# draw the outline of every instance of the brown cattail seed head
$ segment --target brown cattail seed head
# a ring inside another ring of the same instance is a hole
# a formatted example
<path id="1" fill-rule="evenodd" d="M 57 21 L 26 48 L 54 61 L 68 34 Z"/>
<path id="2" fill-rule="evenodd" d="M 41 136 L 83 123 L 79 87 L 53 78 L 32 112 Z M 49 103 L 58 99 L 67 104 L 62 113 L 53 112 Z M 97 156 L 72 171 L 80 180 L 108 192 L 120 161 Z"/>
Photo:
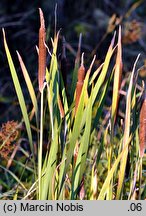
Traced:
<path id="1" fill-rule="evenodd" d="M 140 153 L 140 157 L 143 157 L 144 156 L 144 152 L 146 147 L 146 91 L 145 94 L 142 104 L 140 112 L 140 118 L 139 133 L 139 137 Z"/>
<path id="2" fill-rule="evenodd" d="M 41 26 L 40 24 L 39 35 L 39 70 L 38 75 L 39 89 L 41 93 L 43 89 L 43 84 L 45 79 L 46 65 L 46 48 L 45 44 L 46 36 L 46 32 L 44 18 L 42 10 L 39 7 L 40 18 L 40 22 Z"/>
<path id="3" fill-rule="evenodd" d="M 78 70 L 78 79 L 76 87 L 76 93 L 75 108 L 75 113 L 77 110 L 81 94 L 84 81 L 85 75 L 85 68 L 83 64 L 83 58 L 84 54 L 82 54 L 82 58 L 81 65 Z"/>
<path id="4" fill-rule="evenodd" d="M 78 82 L 83 82 L 85 77 L 85 71 L 84 62 L 83 57 L 84 59 L 84 54 L 83 52 L 82 57 L 81 64 L 78 71 Z"/>
<path id="5" fill-rule="evenodd" d="M 83 82 L 85 77 L 85 67 L 82 65 L 81 65 L 78 71 L 78 82 Z"/>

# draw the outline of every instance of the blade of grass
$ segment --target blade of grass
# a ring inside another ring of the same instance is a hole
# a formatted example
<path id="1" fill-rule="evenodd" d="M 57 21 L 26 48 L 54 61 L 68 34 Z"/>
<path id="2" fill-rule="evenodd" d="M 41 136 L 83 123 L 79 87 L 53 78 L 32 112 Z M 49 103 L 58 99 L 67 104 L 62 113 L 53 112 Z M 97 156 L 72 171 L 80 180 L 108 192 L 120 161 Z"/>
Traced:
<path id="1" fill-rule="evenodd" d="M 29 140 L 30 146 L 33 154 L 34 150 L 33 146 L 32 135 L 30 125 L 30 123 L 28 115 L 26 106 L 24 98 L 18 77 L 16 72 L 15 67 L 13 63 L 13 61 L 8 47 L 5 35 L 5 32 L 3 28 L 3 33 L 4 45 L 7 57 L 8 62 L 10 69 L 11 74 L 13 81 L 14 85 L 17 95 L 19 102 L 19 103 L 22 113 L 26 127 L 27 132 Z"/>
<path id="2" fill-rule="evenodd" d="M 36 123 L 38 124 L 38 107 L 37 100 L 34 89 L 33 85 L 27 70 L 21 56 L 18 51 L 16 51 L 18 56 L 19 61 L 23 74 L 25 81 L 27 85 L 28 90 L 31 98 L 32 103 L 34 107 L 36 119 Z"/>
<path id="3" fill-rule="evenodd" d="M 112 56 L 115 49 L 114 47 L 113 49 L 115 38 L 115 33 L 114 35 L 110 45 L 107 53 L 105 59 L 103 67 L 100 75 L 97 81 L 93 90 L 92 104 L 94 104 L 95 101 L 98 93 L 103 83 L 107 73 L 109 66 L 110 61 Z"/>
<path id="4" fill-rule="evenodd" d="M 134 64 L 131 76 L 128 90 L 127 94 L 126 105 L 125 124 L 124 134 L 123 143 L 123 148 L 124 148 L 129 138 L 130 132 L 130 122 L 131 106 L 131 97 L 133 82 L 134 74 L 136 65 L 138 60 L 140 56 L 139 54 Z M 121 160 L 120 167 L 120 169 L 118 181 L 118 186 L 117 191 L 116 198 L 118 201 L 121 197 L 123 185 L 125 173 L 126 166 L 128 153 L 128 145 Z"/>
<path id="5" fill-rule="evenodd" d="M 119 95 L 119 91 L 121 83 L 122 63 L 122 53 L 121 36 L 121 27 L 119 27 L 118 43 L 117 48 L 117 53 L 115 66 L 114 75 L 113 93 L 111 109 L 111 140 L 109 149 L 108 166 L 108 172 L 110 171 L 112 162 L 113 143 L 114 130 L 114 126 L 115 124 L 117 111 L 118 107 Z M 112 185 L 113 180 L 111 180 L 111 185 L 109 185 L 107 196 L 108 197 L 106 198 L 110 200 L 112 197 L 112 193 L 113 183 Z"/>
<path id="6" fill-rule="evenodd" d="M 90 79 L 89 86 L 93 84 L 94 80 L 96 79 L 100 72 L 104 64 L 105 63 L 101 64 L 93 74 L 91 78 Z"/>
<path id="7" fill-rule="evenodd" d="M 121 83 L 122 69 L 122 53 L 121 36 L 121 27 L 119 27 L 118 43 L 117 52 L 115 67 L 114 78 L 113 90 L 113 94 L 111 110 L 111 134 L 112 138 L 111 141 L 113 138 L 114 130 L 114 126 L 116 118 L 117 111 L 119 98 L 119 91 Z"/>
<path id="8" fill-rule="evenodd" d="M 94 106 L 94 110 L 95 108 L 96 110 L 95 116 L 93 120 L 92 130 L 94 130 L 96 128 L 99 121 L 100 117 L 102 113 L 103 108 L 108 91 L 109 87 L 109 86 L 111 82 L 113 76 L 114 70 L 114 68 L 110 76 L 108 77 L 110 78 L 107 78 L 103 87 L 101 91 L 101 93 L 98 97 L 98 105 L 95 104 Z"/>
<path id="9" fill-rule="evenodd" d="M 81 182 L 81 180 L 83 176 L 83 174 L 86 168 L 86 161 L 87 153 L 89 145 L 90 136 L 91 130 L 92 112 L 92 102 L 91 104 L 92 99 L 91 97 L 88 103 L 87 114 L 88 112 L 88 114 L 86 118 L 85 130 L 83 135 L 81 139 L 81 141 L 77 158 L 76 164 L 74 169 L 74 173 L 73 175 L 74 177 L 72 185 L 72 190 L 71 199 L 75 199 L 76 196 L 78 191 L 79 186 Z"/>

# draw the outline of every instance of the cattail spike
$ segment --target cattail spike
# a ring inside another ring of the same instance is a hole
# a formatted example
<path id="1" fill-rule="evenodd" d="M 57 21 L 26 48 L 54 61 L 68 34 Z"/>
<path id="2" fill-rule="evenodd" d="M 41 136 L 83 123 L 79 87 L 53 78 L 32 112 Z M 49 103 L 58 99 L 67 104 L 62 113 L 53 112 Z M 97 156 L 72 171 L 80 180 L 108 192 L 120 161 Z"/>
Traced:
<path id="1" fill-rule="evenodd" d="M 40 21 L 39 38 L 39 63 L 38 61 L 39 65 L 38 78 L 39 87 L 39 91 L 42 92 L 44 84 L 45 77 L 46 67 L 46 48 L 45 44 L 46 38 L 46 34 L 45 25 L 43 13 L 41 9 L 39 8 L 40 17 Z"/>
<path id="2" fill-rule="evenodd" d="M 81 64 L 78 70 L 78 79 L 76 87 L 76 92 L 75 107 L 75 113 L 76 113 L 78 106 L 81 94 L 84 81 L 85 77 L 85 73 L 84 60 L 84 54 L 83 52 L 82 57 Z"/>
<path id="3" fill-rule="evenodd" d="M 39 8 L 40 20 L 41 28 L 44 28 L 45 30 L 45 22 L 43 13 L 41 9 L 42 8 Z"/>
<path id="4" fill-rule="evenodd" d="M 144 93 L 144 98 L 142 102 L 140 113 L 140 118 L 139 133 L 139 137 L 140 153 L 140 157 L 142 158 L 144 156 L 144 152 L 146 147 L 146 89 Z"/>
<path id="5" fill-rule="evenodd" d="M 78 70 L 78 82 L 79 82 L 83 83 L 85 77 L 85 73 L 84 60 L 84 54 L 83 52 L 82 57 L 81 64 Z"/>

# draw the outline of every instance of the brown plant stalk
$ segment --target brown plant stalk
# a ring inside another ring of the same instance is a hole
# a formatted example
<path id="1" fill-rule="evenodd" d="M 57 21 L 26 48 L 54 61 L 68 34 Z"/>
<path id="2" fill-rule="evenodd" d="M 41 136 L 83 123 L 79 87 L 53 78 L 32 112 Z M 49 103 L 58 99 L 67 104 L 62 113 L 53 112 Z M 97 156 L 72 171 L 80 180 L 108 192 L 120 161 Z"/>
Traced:
<path id="1" fill-rule="evenodd" d="M 143 101 L 141 107 L 140 113 L 140 117 L 139 132 L 139 137 L 140 153 L 140 157 L 142 158 L 144 155 L 144 153 L 146 145 L 146 91 L 145 89 L 145 93 Z"/>
<path id="2" fill-rule="evenodd" d="M 76 86 L 76 91 L 75 106 L 75 113 L 76 113 L 78 106 L 81 94 L 84 81 L 85 75 L 85 69 L 83 61 L 84 54 L 82 54 L 82 59 L 81 64 L 78 70 L 78 78 Z"/>
<path id="3" fill-rule="evenodd" d="M 39 87 L 39 91 L 42 92 L 43 88 L 43 84 L 45 79 L 46 63 L 46 45 L 45 47 L 46 34 L 45 23 L 43 13 L 41 9 L 39 7 L 40 18 L 40 22 L 41 26 L 40 24 L 39 35 L 39 63 L 38 61 L 39 65 L 38 78 Z"/>

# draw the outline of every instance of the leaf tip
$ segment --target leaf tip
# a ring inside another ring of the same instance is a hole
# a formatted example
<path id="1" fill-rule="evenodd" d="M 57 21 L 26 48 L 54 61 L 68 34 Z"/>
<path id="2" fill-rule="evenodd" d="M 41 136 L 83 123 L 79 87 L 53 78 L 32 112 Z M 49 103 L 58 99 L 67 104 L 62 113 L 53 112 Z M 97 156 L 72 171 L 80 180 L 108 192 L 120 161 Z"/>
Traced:
<path id="1" fill-rule="evenodd" d="M 2 28 L 3 37 L 5 40 L 5 30 L 6 29 Z"/>

